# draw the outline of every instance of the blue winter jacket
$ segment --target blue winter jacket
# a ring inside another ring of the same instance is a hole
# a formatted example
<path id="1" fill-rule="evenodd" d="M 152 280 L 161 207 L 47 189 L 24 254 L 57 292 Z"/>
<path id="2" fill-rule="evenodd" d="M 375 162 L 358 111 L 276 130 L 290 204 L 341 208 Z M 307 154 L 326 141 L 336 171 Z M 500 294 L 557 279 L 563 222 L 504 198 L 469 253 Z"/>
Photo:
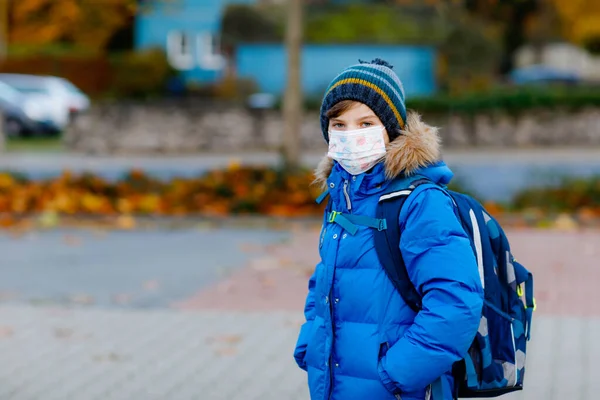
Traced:
<path id="1" fill-rule="evenodd" d="M 306 321 L 301 328 L 294 355 L 297 364 L 308 373 L 308 384 L 312 400 L 422 400 L 428 398 L 428 385 L 443 375 L 444 400 L 452 399 L 453 380 L 450 373 L 453 363 L 464 357 L 478 329 L 483 301 L 483 292 L 475 258 L 467 236 L 454 212 L 452 200 L 441 190 L 431 185 L 424 185 L 417 188 L 405 202 L 398 221 L 402 232 L 400 247 L 411 280 L 423 298 L 422 310 L 417 314 L 409 308 L 388 278 L 376 254 L 372 228 L 362 227 L 353 236 L 337 224 L 324 221 L 318 245 L 321 259 L 309 281 L 305 310 Z M 394 175 L 419 172 L 437 183 L 448 184 L 453 172 L 439 159 L 438 143 L 436 131 L 413 116 L 408 125 L 413 129 L 394 141 L 389 148 L 385 161 L 377 165 L 368 173 L 352 176 L 331 160 L 322 162 L 318 175 L 328 186 L 334 210 L 374 217 L 379 196 Z"/>

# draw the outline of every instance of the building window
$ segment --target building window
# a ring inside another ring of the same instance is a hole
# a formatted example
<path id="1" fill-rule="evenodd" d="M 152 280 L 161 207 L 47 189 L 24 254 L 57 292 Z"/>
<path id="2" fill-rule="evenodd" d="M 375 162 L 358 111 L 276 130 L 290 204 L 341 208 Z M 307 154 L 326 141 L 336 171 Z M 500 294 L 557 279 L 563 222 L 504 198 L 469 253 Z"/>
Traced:
<path id="1" fill-rule="evenodd" d="M 222 70 L 225 66 L 225 59 L 221 53 L 220 45 L 220 41 L 217 35 L 215 35 L 208 33 L 200 33 L 197 37 L 198 62 L 201 68 L 207 70 Z"/>
<path id="2" fill-rule="evenodd" d="M 191 70 L 194 66 L 194 59 L 192 49 L 192 37 L 188 33 L 181 31 L 173 31 L 168 34 L 167 43 L 167 53 L 168 59 L 172 67 L 179 70 Z"/>

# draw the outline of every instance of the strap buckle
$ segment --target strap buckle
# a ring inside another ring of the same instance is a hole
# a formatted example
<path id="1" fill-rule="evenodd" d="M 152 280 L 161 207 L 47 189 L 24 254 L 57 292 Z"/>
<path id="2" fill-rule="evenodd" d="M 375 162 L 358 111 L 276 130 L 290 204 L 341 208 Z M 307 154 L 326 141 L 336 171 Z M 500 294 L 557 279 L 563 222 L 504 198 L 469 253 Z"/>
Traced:
<path id="1" fill-rule="evenodd" d="M 339 215 L 343 213 L 336 211 L 331 211 L 328 218 L 328 222 L 332 223 L 336 221 L 335 220 L 338 214 Z"/>
<path id="2" fill-rule="evenodd" d="M 532 308 L 534 312 L 535 311 L 537 307 L 536 300 L 534 296 L 531 300 L 531 304 L 529 304 L 529 300 L 527 297 L 524 302 L 525 304 L 525 309 Z M 519 285 L 517 285 L 516 290 L 517 294 L 519 297 L 523 297 L 524 293 L 523 289 L 523 285 L 527 285 L 527 282 L 524 283 Z"/>
<path id="3" fill-rule="evenodd" d="M 532 300 L 533 303 L 532 307 L 533 311 L 535 311 L 537 307 L 535 296 Z M 531 308 L 526 302 L 525 307 L 525 309 Z"/>

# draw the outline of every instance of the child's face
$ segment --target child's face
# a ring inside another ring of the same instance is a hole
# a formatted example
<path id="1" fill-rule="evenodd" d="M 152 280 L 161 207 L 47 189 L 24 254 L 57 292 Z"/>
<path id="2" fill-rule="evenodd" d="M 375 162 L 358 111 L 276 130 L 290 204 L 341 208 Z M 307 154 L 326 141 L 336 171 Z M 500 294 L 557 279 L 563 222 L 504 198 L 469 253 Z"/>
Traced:
<path id="1" fill-rule="evenodd" d="M 373 111 L 365 104 L 358 102 L 353 102 L 352 106 L 336 117 L 332 117 L 329 121 L 329 130 L 342 131 L 347 131 L 356 130 L 364 128 L 369 128 L 375 126 L 383 126 L 383 124 Z M 389 137 L 384 127 L 383 134 L 385 143 L 389 144 Z"/>

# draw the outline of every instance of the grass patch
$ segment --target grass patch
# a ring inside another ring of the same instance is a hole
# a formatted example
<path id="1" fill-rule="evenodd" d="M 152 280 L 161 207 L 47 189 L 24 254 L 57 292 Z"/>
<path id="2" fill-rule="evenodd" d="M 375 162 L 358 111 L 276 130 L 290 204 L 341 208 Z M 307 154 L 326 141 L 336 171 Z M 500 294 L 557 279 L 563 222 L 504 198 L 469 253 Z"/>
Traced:
<path id="1" fill-rule="evenodd" d="M 29 137 L 27 138 L 12 138 L 7 140 L 6 145 L 7 152 L 59 152 L 65 149 L 60 137 Z"/>

